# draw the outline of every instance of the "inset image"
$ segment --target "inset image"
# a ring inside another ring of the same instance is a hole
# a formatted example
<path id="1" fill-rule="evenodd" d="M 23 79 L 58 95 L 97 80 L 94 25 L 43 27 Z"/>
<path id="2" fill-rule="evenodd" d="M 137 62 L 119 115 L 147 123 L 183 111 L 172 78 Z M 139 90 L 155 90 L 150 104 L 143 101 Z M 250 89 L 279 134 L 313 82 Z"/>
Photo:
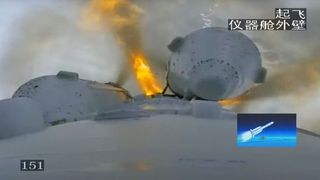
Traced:
<path id="1" fill-rule="evenodd" d="M 296 147 L 296 114 L 238 114 L 237 119 L 237 143 L 238 147 Z"/>

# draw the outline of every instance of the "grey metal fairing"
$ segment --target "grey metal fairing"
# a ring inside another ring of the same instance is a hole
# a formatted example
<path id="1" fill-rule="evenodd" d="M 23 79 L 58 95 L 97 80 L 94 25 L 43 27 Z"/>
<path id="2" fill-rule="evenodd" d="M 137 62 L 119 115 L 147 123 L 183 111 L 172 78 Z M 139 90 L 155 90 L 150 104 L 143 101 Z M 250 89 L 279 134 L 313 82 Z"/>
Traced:
<path id="1" fill-rule="evenodd" d="M 29 98 L 39 103 L 42 108 L 46 124 L 54 124 L 77 121 L 94 117 L 99 112 L 130 99 L 130 95 L 126 90 L 111 83 L 106 83 L 106 84 L 93 81 L 79 79 L 77 73 L 61 71 L 55 76 L 44 76 L 31 80 L 23 85 L 14 93 L 13 98 L 20 97 L 24 97 Z"/>
<path id="2" fill-rule="evenodd" d="M 172 51 L 172 55 L 169 61 L 167 79 L 170 89 L 177 94 L 191 100 L 192 96 L 210 100 L 217 100 L 237 96 L 245 92 L 256 83 L 262 83 L 266 75 L 266 70 L 262 67 L 260 54 L 258 49 L 252 41 L 248 37 L 241 33 L 236 31 L 229 31 L 223 28 L 205 28 L 193 32 L 185 37 L 178 37 L 167 47 Z"/>

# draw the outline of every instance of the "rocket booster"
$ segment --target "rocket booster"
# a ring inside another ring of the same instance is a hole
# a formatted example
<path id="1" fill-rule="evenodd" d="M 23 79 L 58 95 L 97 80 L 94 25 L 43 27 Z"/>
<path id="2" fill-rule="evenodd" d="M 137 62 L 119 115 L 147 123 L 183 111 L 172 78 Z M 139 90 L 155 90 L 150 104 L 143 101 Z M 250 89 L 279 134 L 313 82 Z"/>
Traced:
<path id="1" fill-rule="evenodd" d="M 251 132 L 253 137 L 258 134 L 260 133 L 266 128 L 272 125 L 273 124 L 275 123 L 273 121 L 269 123 L 261 127 L 262 126 L 258 126 L 258 127 L 254 129 L 250 129 L 250 133 Z"/>
<path id="2" fill-rule="evenodd" d="M 263 126 L 259 126 L 253 129 L 251 129 L 248 131 L 244 132 L 241 136 L 242 141 L 244 142 L 249 140 L 253 138 L 258 134 L 259 134 L 266 128 L 274 124 L 273 120 L 272 122 L 270 122 L 267 124 Z"/>

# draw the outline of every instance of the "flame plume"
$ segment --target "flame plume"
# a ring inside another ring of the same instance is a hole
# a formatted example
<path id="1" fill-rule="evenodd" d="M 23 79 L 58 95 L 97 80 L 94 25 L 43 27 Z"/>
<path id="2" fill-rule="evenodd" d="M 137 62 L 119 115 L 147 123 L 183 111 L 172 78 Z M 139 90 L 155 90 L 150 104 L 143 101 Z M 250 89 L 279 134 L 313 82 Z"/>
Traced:
<path id="1" fill-rule="evenodd" d="M 91 27 L 98 27 L 102 25 L 107 25 L 112 31 L 115 35 L 118 41 L 122 46 L 128 57 L 131 60 L 132 66 L 141 89 L 143 90 L 146 95 L 150 95 L 158 93 L 162 91 L 160 84 L 155 77 L 148 63 L 146 57 L 143 55 L 140 26 L 139 28 L 140 15 L 144 11 L 136 5 L 130 0 L 92 0 L 89 4 L 88 8 L 84 11 L 84 21 L 86 25 L 85 28 Z"/>
<path id="2" fill-rule="evenodd" d="M 239 105 L 245 101 L 246 99 L 246 95 L 242 95 L 244 96 L 240 96 L 238 97 L 232 98 L 221 100 L 219 102 L 220 105 L 224 107 L 230 107 L 234 106 Z"/>
<path id="3" fill-rule="evenodd" d="M 133 54 L 131 59 L 135 60 L 134 61 L 134 68 L 136 71 L 136 77 L 141 87 L 143 87 L 143 89 L 146 95 L 150 95 L 161 92 L 162 90 L 160 87 L 159 83 L 157 81 L 154 77 L 149 66 L 146 64 L 146 60 L 142 54 Z"/>

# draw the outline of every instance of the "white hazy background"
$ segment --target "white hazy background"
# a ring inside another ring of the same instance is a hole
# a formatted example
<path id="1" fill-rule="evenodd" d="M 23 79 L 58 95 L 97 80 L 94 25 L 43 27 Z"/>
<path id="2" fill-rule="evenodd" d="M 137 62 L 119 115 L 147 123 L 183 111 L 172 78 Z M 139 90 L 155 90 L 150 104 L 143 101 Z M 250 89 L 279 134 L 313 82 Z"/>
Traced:
<path id="1" fill-rule="evenodd" d="M 165 70 L 164 66 L 169 58 L 170 54 L 166 47 L 174 37 L 186 35 L 190 32 L 203 27 L 205 22 L 200 14 L 210 12 L 209 18 L 212 22 L 212 26 L 227 27 L 227 18 L 274 18 L 274 8 L 281 7 L 306 7 L 308 11 L 308 30 L 304 32 L 243 32 L 256 42 L 262 54 L 264 66 L 268 68 L 269 72 L 267 82 L 255 91 L 247 101 L 237 106 L 235 110 L 243 112 L 285 112 L 298 114 L 298 126 L 320 133 L 320 74 L 320 20 L 320 2 L 316 0 L 214 0 L 135 0 L 134 2 L 144 10 L 141 20 L 141 29 L 143 33 L 145 51 L 158 78 L 164 83 L 165 75 Z M 57 1 L 41 0 L 0 0 L 0 99 L 9 98 L 20 85 L 31 79 L 39 76 L 56 74 L 60 70 L 79 72 L 80 78 L 104 82 L 117 81 L 122 69 L 131 69 L 123 66 L 127 64 L 124 54 L 107 27 L 104 31 L 96 32 L 87 32 L 80 28 L 81 16 L 89 1 L 85 0 L 61 0 Z M 124 85 L 133 95 L 140 93 L 134 79 L 134 75 L 130 72 L 128 80 Z"/>

